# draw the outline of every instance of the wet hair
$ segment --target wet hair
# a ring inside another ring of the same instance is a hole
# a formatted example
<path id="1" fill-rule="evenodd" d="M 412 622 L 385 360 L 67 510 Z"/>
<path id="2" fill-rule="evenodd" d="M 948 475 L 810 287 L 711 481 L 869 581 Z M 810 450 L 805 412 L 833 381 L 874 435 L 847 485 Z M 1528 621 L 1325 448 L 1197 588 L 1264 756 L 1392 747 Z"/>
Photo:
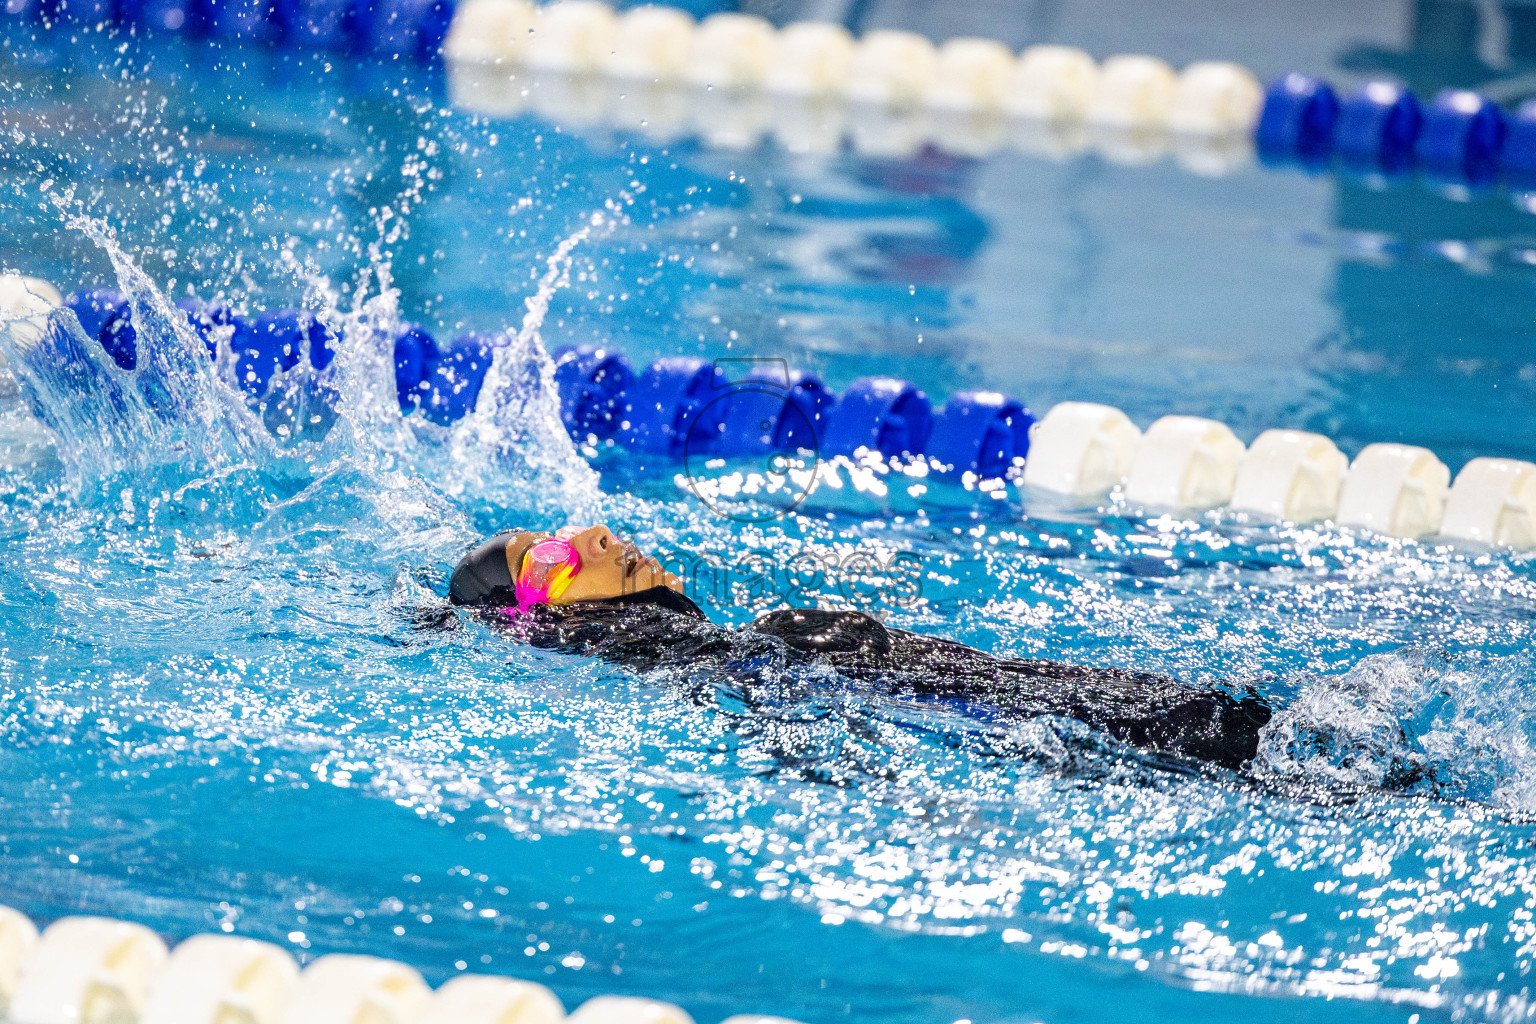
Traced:
<path id="1" fill-rule="evenodd" d="M 656 608 L 695 619 L 707 621 L 707 617 L 695 602 L 683 594 L 661 584 L 644 590 L 625 593 L 613 598 L 606 599 L 599 603 L 611 606 L 622 607 L 644 606 Z"/>

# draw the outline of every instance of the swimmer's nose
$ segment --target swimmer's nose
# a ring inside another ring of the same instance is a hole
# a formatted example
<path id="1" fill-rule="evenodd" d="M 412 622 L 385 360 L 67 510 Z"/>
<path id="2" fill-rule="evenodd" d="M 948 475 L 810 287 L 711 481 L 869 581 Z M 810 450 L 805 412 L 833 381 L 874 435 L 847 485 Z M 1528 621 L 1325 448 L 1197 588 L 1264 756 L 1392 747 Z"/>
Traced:
<path id="1" fill-rule="evenodd" d="M 619 553 L 619 545 L 615 537 L 606 526 L 596 525 L 581 531 L 571 541 L 584 561 L 597 561 L 607 558 L 617 557 Z"/>

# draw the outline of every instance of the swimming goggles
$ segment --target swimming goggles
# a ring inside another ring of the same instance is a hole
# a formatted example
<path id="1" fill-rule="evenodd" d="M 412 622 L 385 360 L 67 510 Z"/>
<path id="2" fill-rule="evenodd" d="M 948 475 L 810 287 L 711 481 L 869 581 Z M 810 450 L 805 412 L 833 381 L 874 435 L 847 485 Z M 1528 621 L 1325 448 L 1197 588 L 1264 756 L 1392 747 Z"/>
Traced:
<path id="1" fill-rule="evenodd" d="M 558 601 L 582 567 L 582 561 L 571 540 L 581 532 L 579 527 L 564 527 L 552 537 L 533 544 L 524 555 L 515 582 L 515 594 L 518 605 L 524 607 L 541 603 L 553 603 Z"/>

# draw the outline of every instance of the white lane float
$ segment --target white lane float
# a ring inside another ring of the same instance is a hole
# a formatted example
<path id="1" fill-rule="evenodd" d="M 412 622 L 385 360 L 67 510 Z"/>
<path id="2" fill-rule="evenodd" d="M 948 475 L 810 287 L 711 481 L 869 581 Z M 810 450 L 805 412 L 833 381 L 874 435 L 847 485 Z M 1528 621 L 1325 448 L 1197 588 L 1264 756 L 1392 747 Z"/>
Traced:
<path id="1" fill-rule="evenodd" d="M 847 84 L 856 44 L 852 35 L 843 26 L 829 23 L 803 21 L 789 24 L 778 33 L 773 55 L 763 83 L 767 91 L 788 96 L 839 96 Z"/>
<path id="2" fill-rule="evenodd" d="M 948 40 L 937 51 L 933 80 L 926 96 L 927 105 L 934 108 L 959 112 L 1000 110 L 1007 96 L 1015 62 L 1014 54 L 1004 45 L 993 40 L 971 37 L 959 37 Z"/>
<path id="3" fill-rule="evenodd" d="M 1097 63 L 1084 51 L 1071 47 L 1055 45 L 1040 45 L 1028 48 L 1020 55 L 1011 73 L 1004 101 L 1005 110 L 1013 116 L 1044 121 L 1080 120 L 1085 117 L 1097 89 L 1100 71 Z"/>
<path id="4" fill-rule="evenodd" d="M 1197 61 L 1179 75 L 1157 58 L 1122 54 L 1099 64 L 1078 48 L 1054 45 L 1031 46 L 1016 58 L 996 40 L 974 37 L 953 38 L 938 48 L 917 33 L 880 29 L 857 40 L 839 24 L 801 20 L 778 30 L 759 16 L 720 12 L 697 24 L 685 10 L 652 3 L 616 13 L 600 0 L 562 0 L 540 7 L 525 0 L 466 0 L 455 14 L 443 51 L 448 64 L 450 101 L 477 113 L 509 118 L 529 108 L 578 125 L 616 122 L 661 143 L 675 141 L 689 121 L 702 125 L 704 143 L 734 149 L 754 146 L 769 133 L 797 154 L 834 152 L 847 129 L 858 152 L 877 158 L 908 158 L 930 144 L 958 156 L 982 158 L 1011 143 L 1022 153 L 1057 160 L 1076 155 L 1093 142 L 1108 161 L 1131 166 L 1158 161 L 1172 148 L 1182 165 L 1205 177 L 1225 174 L 1252 160 L 1250 132 L 1263 100 L 1258 84 L 1247 70 L 1227 62 Z M 734 103 L 748 115 L 740 125 L 729 124 L 730 106 L 709 100 L 720 91 L 821 99 L 825 105 Z M 637 90 L 681 81 L 699 87 L 658 101 L 658 117 L 634 116 Z M 830 110 L 837 101 L 903 112 L 904 119 Z M 564 84 L 550 75 L 575 75 L 583 84 Z M 598 78 L 617 95 L 602 96 Z"/>
<path id="5" fill-rule="evenodd" d="M 1038 489 L 1078 501 L 1093 500 L 1123 483 L 1133 463 L 1143 435 L 1123 412 L 1113 407 L 1085 402 L 1064 402 L 1056 405 L 1031 430 L 1030 446 L 1023 477 L 1024 487 Z"/>
<path id="6" fill-rule="evenodd" d="M 432 994 L 419 973 L 407 965 L 376 957 L 348 954 L 330 954 L 319 958 L 303 970 L 281 1020 L 282 1024 L 413 1024 L 426 1009 Z"/>
<path id="7" fill-rule="evenodd" d="M 1390 536 L 1412 539 L 1435 533 L 1441 526 L 1450 477 L 1449 470 L 1433 453 L 1424 448 L 1394 443 L 1377 443 L 1366 446 L 1354 460 L 1341 490 L 1337 520 L 1342 525 L 1362 527 Z"/>
<path id="8" fill-rule="evenodd" d="M 1117 55 L 1106 59 L 1100 68 L 1096 86 L 1085 116 L 1094 125 L 1119 129 L 1165 129 L 1177 90 L 1178 78 L 1173 68 L 1158 58 L 1141 55 Z"/>
<path id="9" fill-rule="evenodd" d="M 63 296 L 55 286 L 43 279 L 12 273 L 0 274 L 0 316 L 9 317 L 18 316 L 45 315 L 52 309 L 63 304 Z"/>
<path id="10" fill-rule="evenodd" d="M 450 62 L 482 61 L 487 62 L 521 60 L 527 49 L 538 14 L 537 9 L 529 0 L 467 0 L 456 8 L 449 32 L 443 47 L 443 55 Z"/>
<path id="11" fill-rule="evenodd" d="M 614 49 L 618 31 L 618 19 L 612 8 L 598 0 L 558 0 L 539 8 L 523 60 L 532 69 L 568 73 L 586 73 L 600 70 Z"/>
<path id="12" fill-rule="evenodd" d="M 9 907 L 0 906 L 0 1016 L 3 1016 L 15 993 L 22 964 L 38 942 L 38 931 L 27 916 Z"/>
<path id="13" fill-rule="evenodd" d="M 726 90 L 711 90 L 692 98 L 691 124 L 696 134 L 712 148 L 739 151 L 751 150 L 759 145 L 770 124 L 771 109 L 767 95 L 754 91 Z"/>
<path id="14" fill-rule="evenodd" d="M 1034 118 L 1015 118 L 1010 125 L 1009 138 L 1014 149 L 1028 156 L 1060 163 L 1079 155 L 1089 147 L 1091 140 L 1086 124 L 1078 119 L 1047 120 Z"/>
<path id="15" fill-rule="evenodd" d="M 1225 504 L 1231 499 L 1238 469 L 1247 449 L 1226 425 L 1217 421 L 1193 416 L 1169 415 L 1156 420 L 1143 435 L 1125 483 L 1125 498 L 1130 504 L 1150 507 L 1194 511 L 1211 509 Z"/>
<path id="16" fill-rule="evenodd" d="M 656 145 L 672 144 L 690 133 L 691 100 L 689 87 L 665 81 L 651 82 L 633 80 L 614 100 L 609 109 L 612 124 L 622 129 L 636 131 Z"/>
<path id="17" fill-rule="evenodd" d="M 929 114 L 924 108 L 898 108 L 882 105 L 856 104 L 848 110 L 848 126 L 850 139 L 853 149 L 862 156 L 880 159 L 909 159 L 922 149 L 931 136 Z"/>
<path id="18" fill-rule="evenodd" d="M 873 105 L 901 107 L 918 105 L 925 100 L 934 81 L 938 58 L 933 44 L 921 34 L 898 30 L 880 29 L 869 32 L 860 39 L 854 52 L 845 89 L 847 97 L 855 102 Z"/>
<path id="19" fill-rule="evenodd" d="M 1150 165 L 1160 160 L 1169 153 L 1171 139 L 1167 133 L 1159 128 L 1146 126 L 1132 127 L 1112 125 L 1096 125 L 1091 128 L 1090 135 L 1094 150 L 1107 162 L 1119 166 L 1137 167 Z"/>
<path id="20" fill-rule="evenodd" d="M 590 75 L 542 71 L 514 79 L 513 86 L 526 83 L 528 98 L 535 110 L 548 119 L 580 129 L 591 128 L 612 123 L 612 108 L 619 98 L 619 93 L 612 89 L 607 81 Z"/>
<path id="21" fill-rule="evenodd" d="M 97 917 L 65 917 L 46 928 L 21 966 L 17 986 L 6 1016 L 8 1024 L 120 1024 L 139 1020 L 151 989 L 169 956 L 164 942 L 152 930 L 137 924 Z"/>
<path id="22" fill-rule="evenodd" d="M 1536 465 L 1525 461 L 1481 457 L 1470 460 L 1457 476 L 1447 498 L 1440 532 L 1442 536 L 1493 546 L 1536 548 Z"/>
<path id="23" fill-rule="evenodd" d="M 529 87 L 526 75 L 513 65 L 490 61 L 472 60 L 451 61 L 447 65 L 447 83 L 449 99 L 453 107 L 483 116 L 505 118 L 515 117 L 530 106 Z"/>
<path id="24" fill-rule="evenodd" d="M 685 74 L 696 28 L 694 19 L 684 11 L 667 6 L 648 4 L 629 9 L 619 17 L 613 48 L 604 65 L 606 71 L 616 77 L 648 81 L 669 81 L 681 79 Z"/>
<path id="25" fill-rule="evenodd" d="M 669 1003 L 643 998 L 612 996 L 599 996 L 587 1000 L 568 1018 L 571 1024 L 694 1024 L 692 1018 L 682 1009 Z"/>
<path id="26" fill-rule="evenodd" d="M 693 36 L 685 77 L 696 85 L 714 90 L 754 88 L 763 84 L 776 51 L 777 37 L 772 25 L 761 17 L 731 12 L 722 12 L 708 16 L 699 25 Z"/>
<path id="27" fill-rule="evenodd" d="M 929 139 L 937 148 L 952 155 L 977 159 L 987 157 L 1005 147 L 1008 143 L 1010 126 L 1006 118 L 994 110 L 976 110 L 966 112 L 954 111 L 952 116 L 932 118 L 929 130 Z"/>
<path id="28" fill-rule="evenodd" d="M 1216 136 L 1251 133 L 1256 124 L 1264 102 L 1264 88 L 1245 67 L 1227 62 L 1200 61 L 1188 65 L 1179 75 L 1167 119 L 1168 128 L 1177 133 Z"/>
<path id="29" fill-rule="evenodd" d="M 834 154 L 839 151 L 848 128 L 847 107 L 839 101 L 821 96 L 805 96 L 780 94 L 771 97 L 769 105 L 772 133 L 779 145 L 788 152 L 798 154 Z"/>
<path id="30" fill-rule="evenodd" d="M 1260 434 L 1249 447 L 1238 470 L 1230 504 L 1233 509 L 1256 513 L 1284 521 L 1302 524 L 1329 519 L 1337 512 L 1340 492 L 1349 468 L 1349 460 L 1330 439 L 1318 434 L 1292 430 L 1271 429 Z"/>
<path id="31" fill-rule="evenodd" d="M 48 330 L 48 317 L 52 310 L 63 304 L 63 297 L 57 288 L 46 280 L 12 273 L 0 274 L 0 323 L 4 323 L 15 341 L 24 346 L 35 346 Z M 9 374 L 4 356 L 0 354 L 0 371 Z"/>
<path id="32" fill-rule="evenodd" d="M 155 984 L 138 1024 L 278 1024 L 300 972 L 298 964 L 287 951 L 269 943 L 228 935 L 203 934 L 191 937 L 177 945 Z"/>
<path id="33" fill-rule="evenodd" d="M 1172 150 L 1179 165 L 1197 176 L 1212 178 L 1224 177 L 1253 162 L 1255 152 L 1251 136 L 1243 133 L 1212 136 L 1176 132 L 1171 139 Z"/>
<path id="34" fill-rule="evenodd" d="M 508 978 L 474 975 L 461 975 L 450 980 L 434 993 L 424 1012 L 412 1024 L 559 1024 L 566 1019 L 563 1006 L 554 993 L 542 985 Z"/>

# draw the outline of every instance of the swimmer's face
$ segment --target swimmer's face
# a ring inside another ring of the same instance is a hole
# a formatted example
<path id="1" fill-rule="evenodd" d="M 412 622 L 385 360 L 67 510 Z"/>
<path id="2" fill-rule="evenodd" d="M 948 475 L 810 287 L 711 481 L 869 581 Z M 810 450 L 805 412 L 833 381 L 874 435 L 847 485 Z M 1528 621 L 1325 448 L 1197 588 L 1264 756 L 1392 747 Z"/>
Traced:
<path id="1" fill-rule="evenodd" d="M 678 577 L 662 568 L 656 558 L 646 556 L 631 542 L 618 540 L 606 526 L 598 525 L 564 532 L 581 561 L 581 567 L 561 593 L 552 596 L 550 603 L 564 605 L 587 601 L 602 600 L 664 586 L 680 593 L 684 587 Z M 521 533 L 508 542 L 506 549 L 509 569 L 514 579 L 518 578 L 529 550 L 535 543 L 553 536 L 545 532 Z"/>

